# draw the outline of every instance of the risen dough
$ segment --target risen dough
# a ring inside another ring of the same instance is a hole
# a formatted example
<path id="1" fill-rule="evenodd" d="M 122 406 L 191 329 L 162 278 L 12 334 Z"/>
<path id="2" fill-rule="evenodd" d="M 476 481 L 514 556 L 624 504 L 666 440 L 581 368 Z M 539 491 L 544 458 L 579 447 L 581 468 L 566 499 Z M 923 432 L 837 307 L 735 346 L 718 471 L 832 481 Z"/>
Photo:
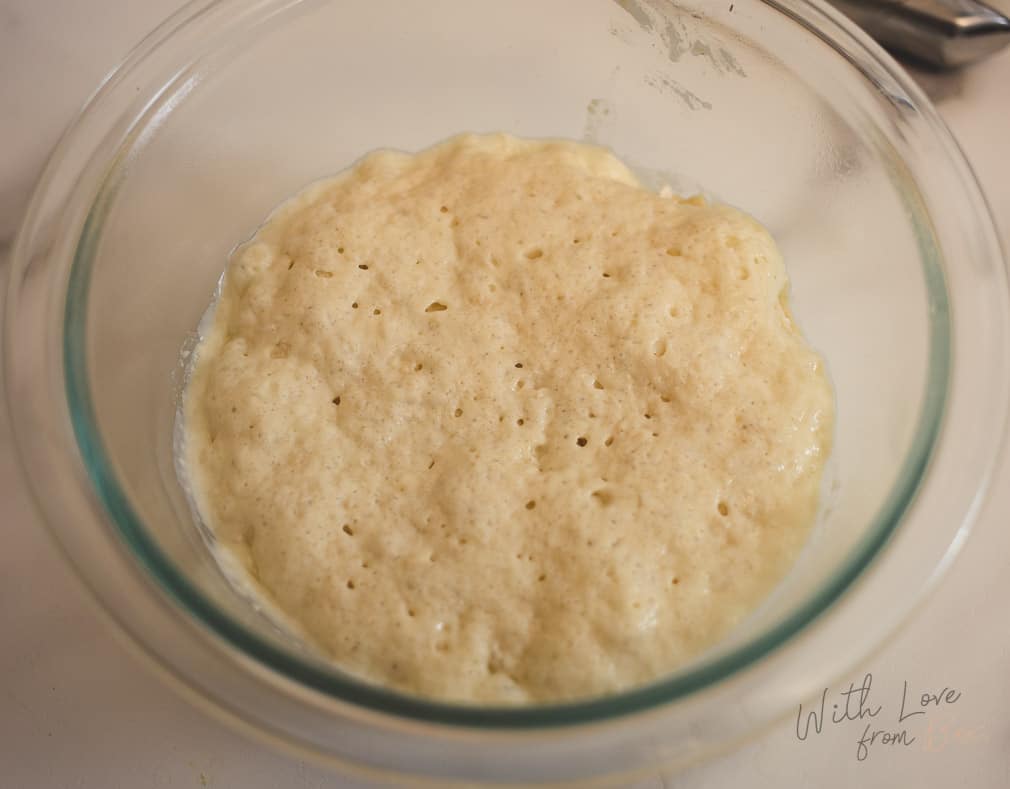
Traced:
<path id="1" fill-rule="evenodd" d="M 769 233 L 737 209 L 649 193 L 608 151 L 580 144 L 467 134 L 416 155 L 374 152 L 345 174 L 312 186 L 279 209 L 230 263 L 210 330 L 201 343 L 186 398 L 186 464 L 202 515 L 271 599 L 347 672 L 399 689 L 444 699 L 517 702 L 567 699 L 624 689 L 669 671 L 712 644 L 754 607 L 787 570 L 811 527 L 832 424 L 833 402 L 822 364 L 789 318 L 784 267 Z"/>

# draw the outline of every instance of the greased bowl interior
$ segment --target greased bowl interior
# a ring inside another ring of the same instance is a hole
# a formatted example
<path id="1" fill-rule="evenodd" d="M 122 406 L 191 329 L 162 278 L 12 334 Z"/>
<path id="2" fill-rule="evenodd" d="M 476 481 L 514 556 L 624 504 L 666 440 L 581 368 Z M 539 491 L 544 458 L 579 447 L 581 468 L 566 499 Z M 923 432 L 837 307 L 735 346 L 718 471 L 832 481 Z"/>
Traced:
<path id="1" fill-rule="evenodd" d="M 964 159 L 927 101 L 893 61 L 821 3 L 742 1 L 731 3 L 587 0 L 470 2 L 224 0 L 190 4 L 146 39 L 104 84 L 56 150 L 31 206 L 14 253 L 5 331 L 8 390 L 22 462 L 47 524 L 104 609 L 172 676 L 211 706 L 277 740 L 342 764 L 438 780 L 571 780 L 688 762 L 725 747 L 768 722 L 878 644 L 922 598 L 962 544 L 986 487 L 1003 433 L 1007 396 L 1007 306 L 1005 269 L 986 208 Z M 767 602 L 726 640 L 674 674 L 631 692 L 572 704 L 510 708 L 438 704 L 363 684 L 293 643 L 229 584 L 207 547 L 175 472 L 173 432 L 186 359 L 229 252 L 283 199 L 378 147 L 418 150 L 462 130 L 583 139 L 609 146 L 651 185 L 703 193 L 746 210 L 769 228 L 785 255 L 797 323 L 826 360 L 838 399 L 835 445 L 818 522 L 799 563 Z"/>

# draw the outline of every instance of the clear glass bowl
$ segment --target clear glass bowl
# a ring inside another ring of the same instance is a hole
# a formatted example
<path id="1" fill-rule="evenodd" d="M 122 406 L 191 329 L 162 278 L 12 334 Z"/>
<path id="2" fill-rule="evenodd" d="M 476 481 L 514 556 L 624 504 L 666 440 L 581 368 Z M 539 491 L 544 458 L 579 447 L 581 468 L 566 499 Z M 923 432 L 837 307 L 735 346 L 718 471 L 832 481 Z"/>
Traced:
<path id="1" fill-rule="evenodd" d="M 813 2 L 610 0 L 437 0 L 423 4 L 389 0 L 199 0 L 161 25 L 111 75 L 61 141 L 38 187 L 13 254 L 5 334 L 7 386 L 23 468 L 51 532 L 106 611 L 165 672 L 231 718 L 306 752 L 358 768 L 437 780 L 559 781 L 686 764 L 751 734 L 866 655 L 921 601 L 962 544 L 985 491 L 1002 438 L 1008 397 L 1007 279 L 987 208 L 960 151 L 924 96 L 889 58 L 831 9 Z M 283 199 L 377 146 L 415 150 L 463 130 L 592 139 L 652 176 L 687 192 L 700 188 L 757 216 L 777 237 L 788 264 L 797 319 L 828 364 L 837 391 L 838 419 L 830 489 L 809 547 L 773 597 L 726 641 L 673 675 L 631 692 L 576 704 L 509 709 L 435 704 L 358 683 L 287 640 L 226 582 L 193 521 L 173 467 L 173 423 L 182 377 L 180 350 L 191 342 L 229 252 Z"/>

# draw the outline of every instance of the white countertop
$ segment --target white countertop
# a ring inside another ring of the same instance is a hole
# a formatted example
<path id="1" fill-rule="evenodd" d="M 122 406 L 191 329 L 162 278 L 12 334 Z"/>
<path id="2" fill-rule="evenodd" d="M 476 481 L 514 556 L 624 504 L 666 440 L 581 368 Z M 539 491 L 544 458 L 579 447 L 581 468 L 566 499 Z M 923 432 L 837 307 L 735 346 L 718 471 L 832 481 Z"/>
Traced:
<path id="1" fill-rule="evenodd" d="M 226 788 L 357 786 L 329 771 L 276 752 L 233 731 L 182 700 L 130 652 L 100 616 L 47 537 L 16 476 L 5 413 L 0 421 L 0 748 L 0 787 L 219 787 Z M 1005 602 L 1010 593 L 1010 465 L 1005 462 L 974 534 L 944 584 L 901 633 L 830 692 L 828 705 L 853 682 L 857 688 L 872 674 L 871 704 L 883 707 L 873 728 L 907 729 L 909 744 L 859 746 L 865 722 L 829 723 L 803 741 L 797 740 L 795 715 L 736 752 L 686 774 L 642 782 L 641 787 L 890 787 L 1010 787 L 1010 625 Z M 101 78 L 144 33 L 181 4 L 178 0 L 5 0 L 0 6 L 0 266 L 6 265 L 6 254 L 36 176 L 62 128 Z M 922 77 L 976 170 L 1000 225 L 1005 249 L 1010 247 L 1010 52 L 954 76 Z M 900 712 L 918 711 L 923 692 L 941 698 L 897 726 Z"/>

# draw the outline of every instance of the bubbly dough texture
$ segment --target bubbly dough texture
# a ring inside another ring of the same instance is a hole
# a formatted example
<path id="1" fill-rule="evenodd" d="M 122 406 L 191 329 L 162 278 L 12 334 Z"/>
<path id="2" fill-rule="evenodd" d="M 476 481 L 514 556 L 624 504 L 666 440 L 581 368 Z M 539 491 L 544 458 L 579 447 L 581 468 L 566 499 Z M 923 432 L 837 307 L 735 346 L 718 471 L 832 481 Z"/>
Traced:
<path id="1" fill-rule="evenodd" d="M 767 231 L 734 208 L 650 193 L 609 151 L 575 143 L 465 134 L 418 154 L 374 152 L 341 176 L 315 184 L 281 207 L 230 262 L 210 329 L 200 345 L 186 397 L 185 461 L 202 516 L 273 601 L 347 672 L 394 688 L 441 699 L 515 703 L 561 700 L 611 692 L 656 678 L 710 646 L 758 604 L 788 569 L 812 526 L 833 423 L 833 398 L 822 364 L 789 317 L 784 265 Z"/>

